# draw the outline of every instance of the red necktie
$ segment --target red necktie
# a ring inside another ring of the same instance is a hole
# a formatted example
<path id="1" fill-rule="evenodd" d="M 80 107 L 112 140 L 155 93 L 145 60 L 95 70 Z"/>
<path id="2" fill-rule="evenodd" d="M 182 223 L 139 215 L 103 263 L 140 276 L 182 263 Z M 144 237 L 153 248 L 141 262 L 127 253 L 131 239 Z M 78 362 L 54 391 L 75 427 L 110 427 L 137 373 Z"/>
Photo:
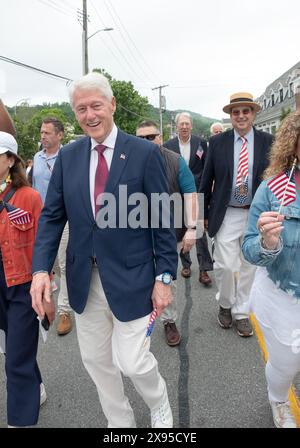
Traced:
<path id="1" fill-rule="evenodd" d="M 246 201 L 248 190 L 248 173 L 249 175 L 248 159 L 247 140 L 243 137 L 239 137 L 242 141 L 242 146 L 240 152 L 238 168 L 237 173 L 236 186 L 234 195 L 238 202 L 242 203 Z"/>
<path id="2" fill-rule="evenodd" d="M 101 206 L 96 203 L 101 201 L 99 196 L 104 192 L 109 172 L 106 160 L 103 153 L 107 147 L 104 145 L 98 145 L 94 148 L 97 150 L 98 154 L 98 163 L 95 175 L 94 202 L 95 200 L 95 217 Z"/>

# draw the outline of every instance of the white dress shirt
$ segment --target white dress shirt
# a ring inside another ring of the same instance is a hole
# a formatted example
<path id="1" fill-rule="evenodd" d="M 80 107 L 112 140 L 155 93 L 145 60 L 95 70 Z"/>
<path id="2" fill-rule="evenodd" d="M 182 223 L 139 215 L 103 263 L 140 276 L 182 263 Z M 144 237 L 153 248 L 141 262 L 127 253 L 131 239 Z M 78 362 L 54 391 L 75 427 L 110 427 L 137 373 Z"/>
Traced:
<path id="1" fill-rule="evenodd" d="M 98 153 L 95 147 L 100 144 L 95 140 L 91 137 L 91 146 L 90 169 L 89 173 L 90 175 L 90 196 L 92 208 L 95 217 L 95 202 L 94 197 L 95 181 L 95 177 L 96 171 L 98 164 Z M 112 159 L 117 137 L 118 129 L 114 123 L 111 133 L 107 137 L 101 144 L 105 145 L 107 147 L 103 153 L 108 166 L 108 170 L 110 170 Z"/>
<path id="2" fill-rule="evenodd" d="M 187 142 L 183 142 L 178 138 L 179 142 L 179 146 L 181 155 L 184 159 L 187 164 L 188 165 L 189 165 L 191 150 L 191 146 L 190 141 L 191 143 L 191 137 Z"/>

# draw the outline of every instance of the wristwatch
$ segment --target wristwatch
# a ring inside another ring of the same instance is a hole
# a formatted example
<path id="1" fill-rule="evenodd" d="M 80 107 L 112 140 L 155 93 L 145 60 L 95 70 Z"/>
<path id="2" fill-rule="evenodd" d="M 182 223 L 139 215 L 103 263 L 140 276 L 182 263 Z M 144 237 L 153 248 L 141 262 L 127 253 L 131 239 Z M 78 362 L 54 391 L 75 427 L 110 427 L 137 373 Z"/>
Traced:
<path id="1" fill-rule="evenodd" d="M 170 285 L 172 281 L 172 277 L 170 273 L 166 272 L 165 272 L 161 274 L 157 276 L 156 275 L 156 280 L 160 281 L 164 284 L 166 285 Z"/>

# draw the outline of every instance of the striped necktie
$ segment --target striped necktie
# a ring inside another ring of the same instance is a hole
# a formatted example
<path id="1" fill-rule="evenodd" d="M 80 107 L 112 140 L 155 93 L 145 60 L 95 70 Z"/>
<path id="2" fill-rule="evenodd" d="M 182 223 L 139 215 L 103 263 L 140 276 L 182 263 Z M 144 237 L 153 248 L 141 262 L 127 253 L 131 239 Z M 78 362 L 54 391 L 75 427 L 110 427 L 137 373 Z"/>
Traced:
<path id="1" fill-rule="evenodd" d="M 240 152 L 238 168 L 237 173 L 236 185 L 234 193 L 234 196 L 237 201 L 242 204 L 244 203 L 247 197 L 248 191 L 248 176 L 249 172 L 248 161 L 248 156 L 247 141 L 245 137 L 240 137 L 242 144 Z"/>
<path id="2" fill-rule="evenodd" d="M 98 151 L 98 163 L 95 175 L 94 202 L 95 200 L 95 215 L 96 217 L 98 212 L 100 208 L 99 202 L 100 203 L 101 194 L 104 192 L 109 172 L 106 160 L 103 154 L 107 147 L 104 145 L 98 145 L 94 148 Z"/>

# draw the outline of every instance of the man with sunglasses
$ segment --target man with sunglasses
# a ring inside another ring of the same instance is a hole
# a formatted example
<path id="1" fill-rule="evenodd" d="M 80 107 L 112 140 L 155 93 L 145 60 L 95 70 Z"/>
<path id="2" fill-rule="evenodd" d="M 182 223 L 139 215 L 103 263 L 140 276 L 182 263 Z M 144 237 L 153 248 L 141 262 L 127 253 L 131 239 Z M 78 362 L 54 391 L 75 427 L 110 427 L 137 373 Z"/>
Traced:
<path id="1" fill-rule="evenodd" d="M 193 175 L 182 156 L 163 147 L 161 136 L 156 123 L 149 120 L 140 123 L 136 130 L 136 136 L 151 141 L 160 146 L 163 157 L 165 162 L 166 172 L 170 196 L 174 193 L 179 193 L 184 196 L 185 201 L 193 200 L 191 196 L 197 192 Z M 165 309 L 161 316 L 165 331 L 166 341 L 169 346 L 176 346 L 180 344 L 181 337 L 176 325 L 177 315 L 176 281 L 172 281 L 173 295 L 173 301 Z M 192 217 L 192 208 L 186 203 L 186 221 L 188 228 L 184 227 L 176 230 L 178 249 L 184 253 L 189 252 L 192 248 L 196 241 L 196 221 L 197 217 Z"/>
<path id="2" fill-rule="evenodd" d="M 209 236 L 214 238 L 214 269 L 218 292 L 216 297 L 219 305 L 218 322 L 222 328 L 227 329 L 231 327 L 234 318 L 236 322 L 237 334 L 242 337 L 252 336 L 253 332 L 249 319 L 249 295 L 255 272 L 255 267 L 251 265 L 244 259 L 241 248 L 251 202 L 262 179 L 262 175 L 268 164 L 268 153 L 273 140 L 272 135 L 255 129 L 253 125 L 257 112 L 261 111 L 261 106 L 253 100 L 251 93 L 240 92 L 231 95 L 229 104 L 223 107 L 223 111 L 229 114 L 233 129 L 210 138 L 209 149 L 202 178 L 200 189 L 205 195 L 205 215 Z"/>
<path id="3" fill-rule="evenodd" d="M 187 112 L 182 112 L 177 114 L 175 118 L 177 133 L 177 137 L 169 140 L 164 144 L 165 147 L 179 154 L 183 157 L 190 169 L 194 177 L 197 191 L 198 193 L 200 185 L 201 179 L 204 166 L 207 149 L 207 144 L 205 140 L 192 134 L 193 124 L 192 116 Z M 196 249 L 199 268 L 199 282 L 203 284 L 206 288 L 211 285 L 211 280 L 207 272 L 213 270 L 213 263 L 209 251 L 206 233 L 204 232 L 203 236 L 196 241 Z M 189 252 L 180 251 L 180 256 L 183 267 L 181 273 L 182 277 L 189 278 L 191 275 L 191 264 L 192 264 Z"/>

